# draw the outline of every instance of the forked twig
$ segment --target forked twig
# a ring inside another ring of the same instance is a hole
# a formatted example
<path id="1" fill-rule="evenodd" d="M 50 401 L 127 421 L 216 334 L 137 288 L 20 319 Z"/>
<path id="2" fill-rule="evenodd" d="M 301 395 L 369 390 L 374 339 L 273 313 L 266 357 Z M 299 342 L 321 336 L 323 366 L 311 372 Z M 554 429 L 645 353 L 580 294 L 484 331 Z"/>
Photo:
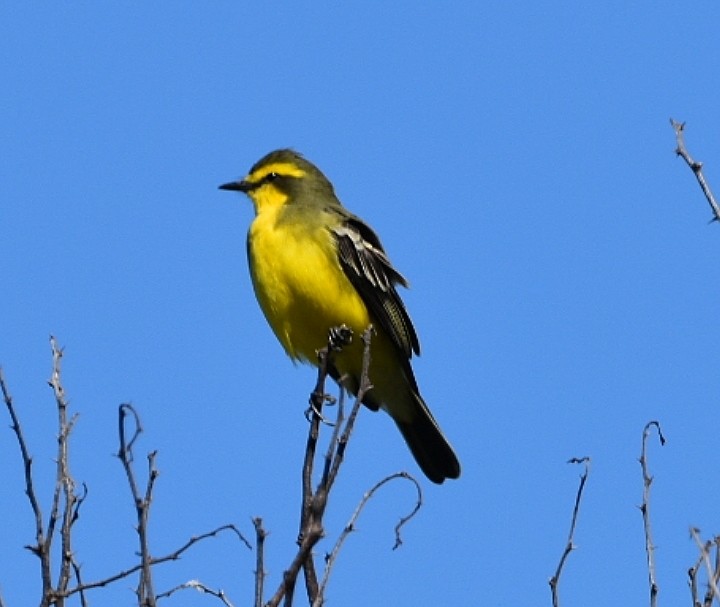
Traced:
<path id="1" fill-rule="evenodd" d="M 689 569 L 688 573 L 690 580 L 691 592 L 694 606 L 711 607 L 714 600 L 720 601 L 720 590 L 717 585 L 720 580 L 720 535 L 703 543 L 699 535 L 700 531 L 696 528 L 691 528 L 690 533 L 700 552 L 700 556 L 693 567 Z M 708 587 L 702 604 L 699 600 L 697 585 L 697 578 L 700 566 L 704 564 L 707 572 L 708 582 Z M 710 550 L 713 545 L 715 545 L 716 556 L 714 567 L 711 561 Z"/>
<path id="2" fill-rule="evenodd" d="M 332 366 L 332 356 L 351 342 L 352 332 L 346 325 L 329 330 L 327 346 L 318 352 L 318 373 L 316 385 L 310 396 L 310 412 L 311 417 L 302 472 L 302 492 L 300 525 L 298 543 L 301 547 L 306 535 L 313 546 L 320 538 L 322 530 L 312 526 L 313 514 L 313 505 L 316 498 L 313 492 L 312 475 L 320 426 L 323 421 L 322 408 L 325 402 L 333 399 L 325 393 L 325 383 Z M 309 547 L 305 560 L 302 564 L 308 596 L 316 596 L 318 589 L 318 581 L 314 562 L 310 553 L 312 546 Z M 283 583 L 273 598 L 281 599 L 284 593 L 286 605 L 292 604 L 295 582 L 291 570 L 285 573 Z M 334 433 L 340 429 L 336 426 Z"/>
<path id="3" fill-rule="evenodd" d="M 558 588 L 561 575 L 566 561 L 570 553 L 575 549 L 574 536 L 578 518 L 580 505 L 584 489 L 589 473 L 590 458 L 586 456 L 581 458 L 572 458 L 566 463 L 579 464 L 584 464 L 584 470 L 581 476 L 575 500 L 569 533 L 566 545 L 555 572 L 553 576 L 549 581 L 551 591 L 553 607 L 559 607 L 559 599 Z"/>
<path id="4" fill-rule="evenodd" d="M 127 477 L 136 511 L 137 522 L 136 529 L 139 538 L 141 563 L 140 576 L 136 594 L 141 605 L 151 607 L 156 606 L 156 597 L 152 578 L 151 557 L 149 549 L 147 533 L 149 512 L 152 500 L 152 492 L 155 480 L 159 473 L 155 466 L 156 450 L 148 454 L 148 478 L 143 496 L 138 486 L 132 464 L 134 460 L 133 445 L 142 432 L 139 416 L 132 404 L 120 404 L 119 411 L 119 428 L 120 446 L 118 452 L 118 456 L 121 461 Z M 132 417 L 134 422 L 134 429 L 128 442 L 126 431 L 126 421 L 127 417 Z"/>

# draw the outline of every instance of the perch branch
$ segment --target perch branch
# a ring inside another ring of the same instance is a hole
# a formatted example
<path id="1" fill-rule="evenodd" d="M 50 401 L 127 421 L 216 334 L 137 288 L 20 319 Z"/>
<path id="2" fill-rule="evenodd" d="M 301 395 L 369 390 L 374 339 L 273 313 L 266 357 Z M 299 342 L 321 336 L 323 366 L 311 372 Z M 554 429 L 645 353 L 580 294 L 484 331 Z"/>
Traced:
<path id="1" fill-rule="evenodd" d="M 344 325 L 330 330 L 327 346 L 318 352 L 318 379 L 310 398 L 311 406 L 311 419 L 302 473 L 302 501 L 300 531 L 298 539 L 298 552 L 283 576 L 281 584 L 267 605 L 273 607 L 283 601 L 286 606 L 292 605 L 295 586 L 300 569 L 304 570 L 306 590 L 310 604 L 318 597 L 319 588 L 312 550 L 324 533 L 322 521 L 327 503 L 328 495 L 333 485 L 343 459 L 346 446 L 352 431 L 362 400 L 370 385 L 367 375 L 370 359 L 371 326 L 362 335 L 364 344 L 362 373 L 355 403 L 342 432 L 336 428 L 333 432 L 333 437 L 340 436 L 329 463 L 327 455 L 321 479 L 314 491 L 312 485 L 313 468 L 322 416 L 322 405 L 330 399 L 325 393 L 325 382 L 332 366 L 332 356 L 349 344 L 352 337 L 352 331 Z"/>

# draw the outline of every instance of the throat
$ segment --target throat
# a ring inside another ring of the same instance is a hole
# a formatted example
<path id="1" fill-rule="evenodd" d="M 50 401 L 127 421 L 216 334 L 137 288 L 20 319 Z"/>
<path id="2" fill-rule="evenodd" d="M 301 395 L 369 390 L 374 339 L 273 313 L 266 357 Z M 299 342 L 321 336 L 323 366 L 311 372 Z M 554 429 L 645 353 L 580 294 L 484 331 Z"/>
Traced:
<path id="1" fill-rule="evenodd" d="M 288 201 L 288 196 L 279 190 L 268 186 L 264 186 L 253 192 L 252 199 L 255 209 L 256 215 L 258 219 L 262 217 L 267 221 L 274 223 L 285 207 Z"/>

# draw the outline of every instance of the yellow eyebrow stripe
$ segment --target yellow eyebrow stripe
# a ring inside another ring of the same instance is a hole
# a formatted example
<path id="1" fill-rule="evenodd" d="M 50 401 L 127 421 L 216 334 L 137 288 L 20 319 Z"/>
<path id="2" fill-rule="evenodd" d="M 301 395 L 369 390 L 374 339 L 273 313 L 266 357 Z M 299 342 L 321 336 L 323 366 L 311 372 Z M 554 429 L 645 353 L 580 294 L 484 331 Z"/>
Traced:
<path id="1" fill-rule="evenodd" d="M 276 173 L 279 175 L 300 178 L 305 176 L 307 173 L 296 165 L 291 163 L 278 162 L 265 165 L 250 173 L 244 180 L 253 183 L 257 183 L 263 180 L 268 175 L 272 173 Z"/>

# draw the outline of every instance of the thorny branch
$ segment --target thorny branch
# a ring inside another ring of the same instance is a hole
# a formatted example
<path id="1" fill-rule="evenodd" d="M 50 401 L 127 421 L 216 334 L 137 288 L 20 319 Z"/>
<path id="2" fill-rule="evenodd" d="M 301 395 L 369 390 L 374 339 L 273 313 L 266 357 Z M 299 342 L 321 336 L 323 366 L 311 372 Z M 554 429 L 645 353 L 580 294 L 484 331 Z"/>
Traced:
<path id="1" fill-rule="evenodd" d="M 675 132 L 677 145 L 675 152 L 679 156 L 683 158 L 694 174 L 713 212 L 713 219 L 710 221 L 716 221 L 720 220 L 720 206 L 716 200 L 710 187 L 702 171 L 703 167 L 703 163 L 695 160 L 691 157 L 685 145 L 684 138 L 684 134 L 685 122 L 678 122 L 671 118 L 670 122 Z"/>
<path id="2" fill-rule="evenodd" d="M 579 464 L 584 464 L 584 471 L 580 478 L 580 481 L 576 495 L 568 538 L 566 545 L 557 567 L 554 575 L 549 581 L 551 591 L 553 607 L 559 607 L 559 600 L 558 587 L 563 568 L 570 553 L 575 549 L 574 540 L 574 536 L 583 492 L 589 473 L 590 458 L 586 456 L 581 458 L 572 458 L 566 463 Z"/>
<path id="3" fill-rule="evenodd" d="M 655 561 L 654 555 L 655 547 L 652 538 L 652 533 L 649 508 L 650 500 L 650 491 L 653 480 L 653 478 L 649 473 L 647 462 L 647 441 L 651 428 L 655 426 L 662 447 L 666 441 L 661 429 L 659 422 L 653 420 L 646 424 L 643 431 L 641 453 L 639 460 L 641 466 L 643 479 L 643 493 L 642 504 L 640 507 L 643 519 L 648 570 L 648 579 L 650 590 L 650 607 L 656 607 L 657 603 L 658 586 L 656 578 Z"/>

